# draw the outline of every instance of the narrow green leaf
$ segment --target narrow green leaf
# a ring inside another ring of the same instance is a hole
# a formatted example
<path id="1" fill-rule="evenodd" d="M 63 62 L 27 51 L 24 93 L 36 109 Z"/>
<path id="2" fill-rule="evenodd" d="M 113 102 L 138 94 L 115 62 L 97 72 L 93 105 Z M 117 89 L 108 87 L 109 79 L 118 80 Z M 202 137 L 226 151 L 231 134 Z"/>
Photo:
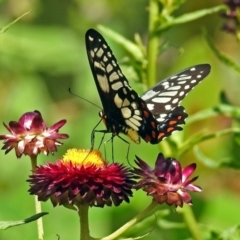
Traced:
<path id="1" fill-rule="evenodd" d="M 205 155 L 203 153 L 198 147 L 199 146 L 195 146 L 193 150 L 194 150 L 194 153 L 197 158 L 201 163 L 209 168 L 211 168 L 215 169 L 219 167 L 220 167 L 221 163 L 215 160 L 209 158 Z"/>
<path id="2" fill-rule="evenodd" d="M 204 35 L 207 42 L 209 46 L 218 59 L 226 65 L 232 68 L 239 73 L 240 73 L 240 66 L 235 63 L 231 58 L 224 54 L 219 51 L 214 45 L 214 44 L 205 30 L 203 30 Z"/>
<path id="3" fill-rule="evenodd" d="M 12 22 L 7 25 L 7 26 L 0 28 L 0 34 L 4 33 L 5 32 L 14 24 L 26 15 L 30 13 L 31 11 L 31 10 L 23 14 Z"/>
<path id="4" fill-rule="evenodd" d="M 123 48 L 133 56 L 135 60 L 142 62 L 144 59 L 144 55 L 139 46 L 138 46 L 134 43 L 118 33 L 104 26 L 100 25 L 99 24 L 98 29 L 105 35 L 103 36 L 107 36 L 123 47 Z"/>
<path id="5" fill-rule="evenodd" d="M 194 114 L 193 114 L 187 118 L 186 123 L 189 124 L 193 123 L 194 122 L 210 118 L 211 117 L 213 117 L 219 115 L 219 113 L 215 112 L 217 111 L 213 109 L 215 108 L 208 108 L 210 109 L 205 109 Z"/>
<path id="6" fill-rule="evenodd" d="M 175 25 L 186 23 L 200 18 L 205 16 L 208 15 L 219 12 L 220 11 L 226 10 L 228 9 L 226 5 L 219 5 L 221 6 L 212 7 L 214 8 L 203 9 L 189 13 L 181 15 L 180 17 L 175 18 L 171 18 L 165 23 L 160 26 L 156 31 L 157 34 L 161 33 L 162 31 L 167 29 Z"/>
<path id="7" fill-rule="evenodd" d="M 45 212 L 41 212 L 43 213 L 39 213 L 32 216 L 23 220 L 15 221 L 1 221 L 0 224 L 0 229 L 3 229 L 4 230 L 8 228 L 17 226 L 25 224 L 30 222 L 35 221 L 41 217 L 49 213 Z"/>
<path id="8" fill-rule="evenodd" d="M 215 138 L 217 138 L 231 134 L 240 134 L 240 128 L 233 127 L 233 128 L 226 129 L 218 131 L 214 133 L 212 133 L 206 134 L 206 131 L 203 131 L 194 135 L 189 138 L 179 147 L 178 156 L 179 157 L 181 156 L 192 148 L 196 145 L 204 141 L 209 140 Z"/>
<path id="9" fill-rule="evenodd" d="M 226 104 L 221 104 L 214 108 L 215 112 L 219 115 L 220 114 L 226 115 L 225 116 L 233 118 L 238 119 L 240 118 L 240 107 L 230 105 Z"/>

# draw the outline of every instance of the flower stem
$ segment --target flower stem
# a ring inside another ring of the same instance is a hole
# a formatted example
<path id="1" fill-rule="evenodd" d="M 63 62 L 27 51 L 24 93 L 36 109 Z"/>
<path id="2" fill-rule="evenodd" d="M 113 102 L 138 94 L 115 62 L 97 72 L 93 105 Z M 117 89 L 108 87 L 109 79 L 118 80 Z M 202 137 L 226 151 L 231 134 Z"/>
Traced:
<path id="1" fill-rule="evenodd" d="M 44 240 L 44 236 L 43 225 L 42 218 L 40 218 L 37 220 L 37 224 L 38 238 L 40 240 Z M 41 211 L 41 203 L 42 202 L 38 201 L 38 198 L 36 194 L 34 197 L 35 205 L 35 210 L 36 214 L 41 213 L 42 209 Z M 36 169 L 37 163 L 37 156 L 35 155 L 31 155 L 31 160 L 32 170 L 34 171 Z"/>
<path id="2" fill-rule="evenodd" d="M 186 225 L 189 230 L 190 231 L 192 236 L 194 240 L 203 240 L 203 239 L 200 232 L 198 227 L 197 222 L 193 213 L 192 209 L 189 205 L 185 204 L 184 204 L 183 208 L 180 209 L 179 207 L 178 212 L 182 214 Z"/>
<path id="3" fill-rule="evenodd" d="M 90 237 L 89 233 L 90 233 L 89 229 L 89 225 L 88 212 L 89 206 L 87 205 L 82 204 L 78 205 L 78 212 L 80 223 L 80 240 L 90 240 L 95 238 Z"/>
<path id="4" fill-rule="evenodd" d="M 154 201 L 152 201 L 152 203 L 143 211 L 137 215 L 135 217 L 125 224 L 120 228 L 116 231 L 110 235 L 106 237 L 100 239 L 103 240 L 109 240 L 116 239 L 118 237 L 128 229 L 138 222 L 142 219 L 146 217 L 149 213 L 151 211 L 157 206 L 158 206 L 158 203 Z"/>
<path id="5" fill-rule="evenodd" d="M 149 0 L 149 20 L 148 31 L 149 39 L 147 47 L 147 58 L 148 62 L 147 67 L 147 74 L 146 83 L 143 84 L 145 84 L 147 88 L 149 88 L 155 84 L 156 80 L 156 64 L 158 53 L 158 48 L 159 40 L 158 36 L 154 34 L 154 32 L 156 28 L 156 24 L 158 19 L 159 9 L 158 5 L 158 1 L 154 0 Z"/>

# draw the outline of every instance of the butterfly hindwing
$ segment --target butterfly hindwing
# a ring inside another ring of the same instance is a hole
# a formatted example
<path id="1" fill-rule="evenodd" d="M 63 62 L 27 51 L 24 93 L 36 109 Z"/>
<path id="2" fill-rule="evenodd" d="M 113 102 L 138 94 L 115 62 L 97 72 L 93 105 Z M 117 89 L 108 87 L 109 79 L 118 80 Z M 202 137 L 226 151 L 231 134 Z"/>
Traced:
<path id="1" fill-rule="evenodd" d="M 184 124 L 187 116 L 183 107 L 179 105 L 181 101 L 193 87 L 210 73 L 210 64 L 200 64 L 186 69 L 165 79 L 146 92 L 140 97 L 129 85 L 128 81 L 123 74 L 111 49 L 101 34 L 91 28 L 86 33 L 86 47 L 89 61 L 94 78 L 103 107 L 103 111 L 100 112 L 100 115 L 106 125 L 107 131 L 115 135 L 123 133 L 129 136 L 134 142 L 139 143 L 141 137 L 147 142 L 154 144 L 158 143 L 166 137 L 171 135 L 174 130 L 183 130 L 179 125 Z"/>
<path id="2" fill-rule="evenodd" d="M 146 102 L 148 107 L 152 113 L 159 122 L 164 121 L 167 113 L 179 105 L 180 103 L 189 92 L 209 74 L 210 70 L 210 64 L 200 64 L 186 69 L 179 72 L 163 80 L 142 95 L 141 98 Z"/>

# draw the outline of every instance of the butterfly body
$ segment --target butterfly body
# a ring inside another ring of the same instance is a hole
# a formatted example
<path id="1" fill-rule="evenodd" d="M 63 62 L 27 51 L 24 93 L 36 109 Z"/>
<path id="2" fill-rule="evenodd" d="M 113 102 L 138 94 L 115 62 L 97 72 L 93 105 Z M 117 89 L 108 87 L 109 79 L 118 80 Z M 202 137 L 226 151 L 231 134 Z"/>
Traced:
<path id="1" fill-rule="evenodd" d="M 180 101 L 184 98 L 189 91 L 205 77 L 210 73 L 210 65 L 206 64 L 197 65 L 186 69 L 162 81 L 146 92 L 140 97 L 130 86 L 127 79 L 122 72 L 112 51 L 103 37 L 96 31 L 91 29 L 86 32 L 86 47 L 89 61 L 91 68 L 101 101 L 103 105 L 103 109 L 99 114 L 106 126 L 106 132 L 110 132 L 114 135 L 124 134 L 131 138 L 135 143 L 140 143 L 140 138 L 152 144 L 156 144 L 166 137 L 171 135 L 174 130 L 183 130 L 179 125 L 184 123 L 187 116 L 183 107 L 179 105 Z"/>

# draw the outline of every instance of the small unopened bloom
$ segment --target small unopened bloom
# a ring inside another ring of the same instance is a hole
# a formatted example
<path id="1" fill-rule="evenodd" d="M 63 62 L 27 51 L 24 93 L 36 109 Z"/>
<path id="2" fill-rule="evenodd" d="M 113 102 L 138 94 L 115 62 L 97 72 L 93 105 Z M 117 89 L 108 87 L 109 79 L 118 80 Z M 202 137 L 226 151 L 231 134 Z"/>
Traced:
<path id="1" fill-rule="evenodd" d="M 197 192 L 201 192 L 201 188 L 193 184 L 192 183 L 199 177 L 195 177 L 189 180 L 188 181 L 188 177 L 194 172 L 196 168 L 196 164 L 194 163 L 184 168 L 182 168 L 180 163 L 176 159 L 170 158 L 164 158 L 163 154 L 160 153 L 157 158 L 154 170 L 144 161 L 137 157 L 135 161 L 139 168 L 134 168 L 133 173 L 140 179 L 135 186 L 136 190 L 142 188 L 148 195 L 152 196 L 154 200 L 160 204 L 165 202 L 169 205 L 173 205 L 182 207 L 184 202 L 190 205 L 192 204 L 191 197 L 188 192 L 190 191 Z"/>
<path id="2" fill-rule="evenodd" d="M 225 18 L 227 20 L 223 26 L 222 29 L 230 33 L 235 33 L 240 27 L 240 0 L 225 0 L 224 2 L 229 8 L 230 9 L 220 15 Z"/>
<path id="3" fill-rule="evenodd" d="M 62 120 L 56 123 L 48 128 L 45 123 L 42 117 L 40 112 L 36 111 L 33 112 L 28 112 L 22 115 L 18 121 L 13 121 L 9 122 L 9 126 L 3 123 L 6 128 L 10 134 L 0 135 L 0 140 L 4 140 L 4 145 L 1 149 L 6 150 L 5 155 L 13 149 L 15 149 L 16 155 L 19 159 L 23 154 L 30 156 L 37 155 L 42 152 L 46 155 L 50 153 L 52 154 L 57 150 L 57 146 L 63 144 L 57 140 L 69 138 L 67 134 L 62 134 L 58 133 L 59 129 L 66 123 L 66 120 Z"/>
<path id="4" fill-rule="evenodd" d="M 62 159 L 60 159 L 55 163 L 49 163 L 37 167 L 27 181 L 30 182 L 30 187 L 29 192 L 38 196 L 39 201 L 45 201 L 50 198 L 54 206 L 59 205 L 70 206 L 82 204 L 86 204 L 92 206 L 104 207 L 105 205 L 110 206 L 113 204 L 116 206 L 120 205 L 123 201 L 129 202 L 129 197 L 132 196 L 132 187 L 135 182 L 132 180 L 133 174 L 125 167 L 121 164 L 117 163 L 108 164 L 101 156 L 100 152 L 96 150 L 91 151 L 82 149 L 70 149 Z"/>

